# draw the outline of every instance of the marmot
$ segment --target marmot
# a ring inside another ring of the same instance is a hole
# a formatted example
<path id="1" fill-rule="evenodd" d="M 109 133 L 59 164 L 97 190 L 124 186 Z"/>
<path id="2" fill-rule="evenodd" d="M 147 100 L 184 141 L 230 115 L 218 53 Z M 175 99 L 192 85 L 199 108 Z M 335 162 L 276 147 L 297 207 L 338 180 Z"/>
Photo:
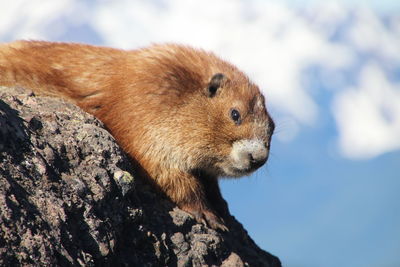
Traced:
<path id="1" fill-rule="evenodd" d="M 183 210 L 189 212 L 199 222 L 205 222 L 214 229 L 227 230 L 223 218 L 229 214 L 227 206 L 221 195 L 217 178 L 222 176 L 237 177 L 248 175 L 264 164 L 268 158 L 271 136 L 274 129 L 274 123 L 266 109 L 264 97 L 257 86 L 243 73 L 234 66 L 209 52 L 175 44 L 153 45 L 149 47 L 130 51 L 81 44 L 34 41 L 18 41 L 0 45 L 0 85 L 25 87 L 38 93 L 65 98 L 103 121 L 122 148 L 131 156 L 138 169 L 145 176 Z"/>

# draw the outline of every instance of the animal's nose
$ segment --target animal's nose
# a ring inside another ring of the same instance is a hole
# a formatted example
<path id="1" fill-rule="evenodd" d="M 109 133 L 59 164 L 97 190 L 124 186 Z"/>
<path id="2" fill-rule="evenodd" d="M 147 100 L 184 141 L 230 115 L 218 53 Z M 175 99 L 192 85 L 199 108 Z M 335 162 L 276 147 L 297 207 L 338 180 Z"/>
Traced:
<path id="1" fill-rule="evenodd" d="M 249 160 L 252 168 L 255 169 L 261 167 L 267 160 L 268 156 L 268 152 L 266 148 L 260 148 L 248 154 Z"/>

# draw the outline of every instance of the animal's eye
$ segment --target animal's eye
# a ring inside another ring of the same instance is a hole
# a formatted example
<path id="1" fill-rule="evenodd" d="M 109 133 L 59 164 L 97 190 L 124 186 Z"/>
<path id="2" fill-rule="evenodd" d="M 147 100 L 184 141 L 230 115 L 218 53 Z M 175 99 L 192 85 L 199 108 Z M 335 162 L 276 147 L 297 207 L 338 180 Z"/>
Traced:
<path id="1" fill-rule="evenodd" d="M 240 117 L 240 112 L 238 110 L 234 109 L 232 109 L 231 111 L 231 115 L 230 113 L 232 119 L 236 124 L 240 124 L 241 120 L 240 122 L 241 115 Z"/>

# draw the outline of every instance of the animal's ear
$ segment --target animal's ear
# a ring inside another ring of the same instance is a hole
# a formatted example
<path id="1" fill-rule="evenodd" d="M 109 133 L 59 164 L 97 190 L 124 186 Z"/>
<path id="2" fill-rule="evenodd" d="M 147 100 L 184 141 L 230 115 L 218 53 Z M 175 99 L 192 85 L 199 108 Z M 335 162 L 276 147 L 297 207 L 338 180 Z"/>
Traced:
<path id="1" fill-rule="evenodd" d="M 207 86 L 207 96 L 210 97 L 214 97 L 219 89 L 220 88 L 221 88 L 223 84 L 225 79 L 226 79 L 225 75 L 221 73 L 216 73 L 218 74 L 214 74 L 210 80 Z"/>

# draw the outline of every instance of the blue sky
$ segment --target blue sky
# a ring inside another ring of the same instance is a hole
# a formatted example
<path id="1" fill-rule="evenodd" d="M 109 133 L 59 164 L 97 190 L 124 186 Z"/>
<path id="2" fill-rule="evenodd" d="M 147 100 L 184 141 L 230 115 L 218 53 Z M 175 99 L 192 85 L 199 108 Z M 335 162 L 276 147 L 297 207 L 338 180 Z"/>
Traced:
<path id="1" fill-rule="evenodd" d="M 351 161 L 332 156 L 329 148 L 323 140 L 310 131 L 299 137 L 294 144 L 274 143 L 273 154 L 268 166 L 254 177 L 245 180 L 224 182 L 224 194 L 227 198 L 233 213 L 248 229 L 253 238 L 263 247 L 281 256 L 282 260 L 290 266 L 398 266 L 398 255 L 400 248 L 400 232 L 398 227 L 400 222 L 399 181 L 398 173 L 400 156 L 399 152 L 390 153 L 365 161 Z"/>
<path id="2" fill-rule="evenodd" d="M 40 39 L 83 42 L 126 48 L 134 48 L 156 42 L 180 42 L 211 50 L 239 66 L 260 86 L 266 95 L 267 103 L 277 124 L 277 130 L 273 140 L 270 160 L 263 168 L 250 177 L 239 179 L 223 179 L 222 191 L 229 204 L 232 214 L 242 222 L 253 238 L 261 247 L 279 256 L 285 266 L 400 266 L 400 14 L 400 1 L 321 1 L 311 0 L 293 1 L 189 0 L 149 1 L 102 1 L 52 0 L 32 1 L 0 1 L 0 41 L 10 41 L 16 39 Z"/>

